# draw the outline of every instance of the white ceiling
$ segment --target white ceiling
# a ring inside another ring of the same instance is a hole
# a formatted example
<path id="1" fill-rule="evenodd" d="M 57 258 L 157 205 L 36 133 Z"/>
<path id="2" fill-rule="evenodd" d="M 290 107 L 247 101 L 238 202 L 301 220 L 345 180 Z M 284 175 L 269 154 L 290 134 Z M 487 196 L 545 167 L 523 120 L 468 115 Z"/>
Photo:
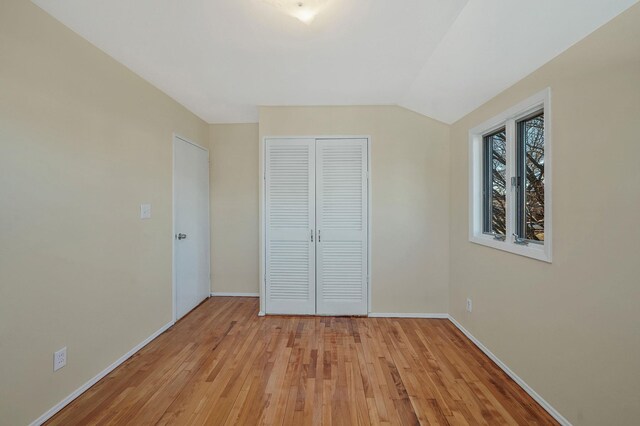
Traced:
<path id="1" fill-rule="evenodd" d="M 639 0 L 309 0 L 324 7 L 309 25 L 299 21 L 274 5 L 285 0 L 34 0 L 38 5 L 76 32 L 210 123 L 239 122 L 256 122 L 258 105 L 358 105 L 397 104 L 448 123 L 455 121 L 528 74 Z"/>

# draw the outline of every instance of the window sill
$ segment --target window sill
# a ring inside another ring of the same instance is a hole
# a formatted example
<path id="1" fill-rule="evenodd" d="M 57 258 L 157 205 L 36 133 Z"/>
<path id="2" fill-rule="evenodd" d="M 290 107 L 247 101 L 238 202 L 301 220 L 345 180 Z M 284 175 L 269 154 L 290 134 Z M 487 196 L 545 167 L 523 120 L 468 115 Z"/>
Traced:
<path id="1" fill-rule="evenodd" d="M 543 245 L 534 244 L 522 245 L 516 244 L 508 239 L 502 241 L 494 239 L 493 236 L 482 234 L 478 235 L 473 235 L 468 238 L 470 242 L 482 245 L 504 251 L 523 256 L 550 263 L 552 262 L 550 250 L 547 244 Z"/>

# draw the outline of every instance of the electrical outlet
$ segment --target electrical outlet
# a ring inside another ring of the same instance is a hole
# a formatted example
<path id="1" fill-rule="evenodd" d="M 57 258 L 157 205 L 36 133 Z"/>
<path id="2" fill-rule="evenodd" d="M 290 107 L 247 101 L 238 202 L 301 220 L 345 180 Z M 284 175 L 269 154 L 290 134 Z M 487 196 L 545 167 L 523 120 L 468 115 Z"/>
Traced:
<path id="1" fill-rule="evenodd" d="M 62 368 L 66 365 L 67 355 L 67 348 L 65 347 L 54 353 L 53 369 L 56 371 Z"/>
<path id="2" fill-rule="evenodd" d="M 467 298 L 466 303 L 466 311 L 471 312 L 472 312 L 472 300 L 469 298 Z"/>

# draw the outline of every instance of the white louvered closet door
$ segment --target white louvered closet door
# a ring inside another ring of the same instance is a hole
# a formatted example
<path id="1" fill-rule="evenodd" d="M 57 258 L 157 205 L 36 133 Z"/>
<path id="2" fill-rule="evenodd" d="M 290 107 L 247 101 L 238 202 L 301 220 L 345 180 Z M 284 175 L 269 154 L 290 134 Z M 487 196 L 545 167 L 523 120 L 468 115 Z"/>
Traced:
<path id="1" fill-rule="evenodd" d="M 317 139 L 316 144 L 316 196 L 317 250 L 317 313 L 323 315 L 367 315 L 367 280 L 368 262 L 367 188 L 367 139 Z"/>
<path id="2" fill-rule="evenodd" d="M 266 247 L 266 312 L 272 314 L 316 314 L 315 265 L 315 139 L 269 139 L 266 146 L 266 213 L 265 217 Z"/>

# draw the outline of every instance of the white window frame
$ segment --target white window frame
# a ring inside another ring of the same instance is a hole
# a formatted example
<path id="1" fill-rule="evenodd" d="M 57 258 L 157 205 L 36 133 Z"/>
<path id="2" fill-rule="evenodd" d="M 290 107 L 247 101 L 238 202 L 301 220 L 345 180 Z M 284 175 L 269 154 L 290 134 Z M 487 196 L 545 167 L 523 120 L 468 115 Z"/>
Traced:
<path id="1" fill-rule="evenodd" d="M 551 114 L 551 92 L 549 87 L 527 99 L 495 117 L 469 130 L 469 241 L 475 243 L 520 255 L 551 263 L 552 259 L 552 185 Z M 516 190 L 510 183 L 516 175 L 516 129 L 517 121 L 541 109 L 544 109 L 544 174 L 545 204 L 544 215 L 545 227 L 543 244 L 530 243 L 525 245 L 517 244 L 514 235 L 516 231 Z M 506 237 L 503 241 L 496 239 L 491 235 L 483 233 L 483 136 L 501 128 L 505 127 L 507 144 L 506 151 L 507 192 L 506 197 Z"/>

